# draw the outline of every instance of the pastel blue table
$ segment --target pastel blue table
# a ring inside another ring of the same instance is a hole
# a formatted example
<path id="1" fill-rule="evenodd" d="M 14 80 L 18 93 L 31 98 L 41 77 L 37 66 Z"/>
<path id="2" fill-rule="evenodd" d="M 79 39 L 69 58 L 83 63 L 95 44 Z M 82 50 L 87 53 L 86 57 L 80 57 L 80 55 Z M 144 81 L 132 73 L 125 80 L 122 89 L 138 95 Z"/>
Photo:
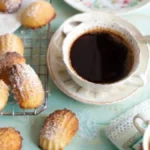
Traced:
<path id="1" fill-rule="evenodd" d="M 80 129 L 78 133 L 69 145 L 64 150 L 117 150 L 106 137 L 104 128 L 109 124 L 109 122 L 113 119 L 123 113 L 130 108 L 143 101 L 150 98 L 150 73 L 148 70 L 148 80 L 146 85 L 133 95 L 122 102 L 117 104 L 104 106 L 96 106 L 83 104 L 68 97 L 63 93 L 54 85 L 52 80 L 49 78 L 49 83 L 50 91 L 48 101 L 48 109 L 41 114 L 37 116 L 30 116 L 32 117 L 24 116 L 12 117 L 0 116 L 0 127 L 5 127 L 10 126 L 14 127 L 21 132 L 21 134 L 23 137 L 23 146 L 22 150 L 40 150 L 38 146 L 39 133 L 44 121 L 45 117 L 49 115 L 52 112 L 56 110 L 66 108 L 70 109 L 77 114 L 80 121 Z M 132 23 L 144 34 L 150 35 L 150 5 L 145 8 L 137 12 L 128 15 L 122 16 L 127 20 Z M 51 30 L 54 32 L 66 19 L 75 14 L 80 13 L 63 2 L 63 0 L 53 0 L 52 4 L 56 8 L 57 15 L 56 19 L 52 23 Z"/>

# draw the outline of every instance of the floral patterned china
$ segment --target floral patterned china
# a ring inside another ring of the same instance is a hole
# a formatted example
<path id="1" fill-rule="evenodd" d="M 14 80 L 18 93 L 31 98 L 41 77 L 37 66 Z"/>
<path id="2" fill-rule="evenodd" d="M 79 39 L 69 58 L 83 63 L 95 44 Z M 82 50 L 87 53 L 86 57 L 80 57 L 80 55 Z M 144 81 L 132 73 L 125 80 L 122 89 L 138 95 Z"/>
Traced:
<path id="1" fill-rule="evenodd" d="M 141 8 L 149 3 L 150 3 L 150 1 L 148 0 L 63 0 L 67 3 L 78 10 L 83 12 L 94 11 L 100 10 L 107 11 L 111 11 L 119 13 L 131 13 L 129 12 L 134 11 L 138 9 L 139 8 Z"/>

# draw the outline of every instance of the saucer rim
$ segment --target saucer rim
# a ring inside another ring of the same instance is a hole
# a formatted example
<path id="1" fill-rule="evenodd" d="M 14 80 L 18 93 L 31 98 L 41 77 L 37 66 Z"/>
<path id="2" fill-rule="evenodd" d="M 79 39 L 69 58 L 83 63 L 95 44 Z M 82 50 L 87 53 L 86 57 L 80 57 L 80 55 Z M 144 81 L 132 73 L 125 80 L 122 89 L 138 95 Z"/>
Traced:
<path id="1" fill-rule="evenodd" d="M 70 92 L 63 87 L 63 86 L 59 84 L 53 73 L 52 69 L 51 68 L 50 61 L 49 57 L 50 59 L 51 45 L 52 45 L 51 41 L 53 41 L 53 39 L 63 27 L 63 26 L 65 23 L 71 21 L 69 20 L 74 20 L 72 19 L 79 16 L 77 15 L 84 15 L 82 14 L 86 15 L 90 14 L 89 12 L 87 13 L 81 13 L 74 16 L 66 20 L 58 29 L 53 35 L 50 41 L 47 54 L 47 64 L 50 75 L 53 81 L 58 88 L 59 89 L 68 96 L 80 102 L 88 104 L 97 105 L 108 105 L 118 103 L 125 100 L 127 98 L 131 96 L 142 87 L 138 87 L 138 85 L 131 93 L 126 96 L 122 97 L 124 98 L 117 99 L 113 101 L 105 101 L 107 102 L 101 101 L 103 102 L 99 101 L 92 101 L 92 100 L 90 101 L 77 96 L 76 95 L 78 94 L 73 95 L 72 92 Z M 125 21 L 129 24 L 130 24 L 130 27 L 134 27 L 134 29 L 138 34 L 142 36 L 142 33 L 133 25 L 126 20 L 122 18 L 118 17 L 120 16 L 115 16 L 115 17 Z M 148 60 L 144 73 L 144 74 L 147 78 L 148 65 L 149 59 Z M 145 45 L 147 49 L 146 52 L 147 50 L 147 56 L 148 54 L 147 58 L 149 58 L 149 51 L 149 47 L 146 43 Z M 98 12 L 100 13 L 104 13 L 104 12 Z M 105 13 L 105 14 L 109 14 L 107 13 Z"/>

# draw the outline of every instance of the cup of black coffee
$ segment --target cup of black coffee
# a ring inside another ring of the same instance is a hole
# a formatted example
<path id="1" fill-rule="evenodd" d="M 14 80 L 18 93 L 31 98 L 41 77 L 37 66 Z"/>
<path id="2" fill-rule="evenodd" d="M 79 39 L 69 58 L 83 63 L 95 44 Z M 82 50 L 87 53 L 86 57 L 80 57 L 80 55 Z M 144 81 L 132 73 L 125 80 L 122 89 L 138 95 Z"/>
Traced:
<path id="1" fill-rule="evenodd" d="M 109 22 L 104 22 L 95 21 L 89 22 L 82 23 L 73 28 L 66 36 L 63 45 L 63 59 L 66 66 L 68 72 L 74 81 L 81 86 L 87 89 L 94 90 L 98 89 L 101 87 L 109 86 L 122 83 L 132 76 L 138 67 L 140 60 L 140 50 L 136 41 L 134 37 L 130 33 L 130 32 L 115 23 Z"/>

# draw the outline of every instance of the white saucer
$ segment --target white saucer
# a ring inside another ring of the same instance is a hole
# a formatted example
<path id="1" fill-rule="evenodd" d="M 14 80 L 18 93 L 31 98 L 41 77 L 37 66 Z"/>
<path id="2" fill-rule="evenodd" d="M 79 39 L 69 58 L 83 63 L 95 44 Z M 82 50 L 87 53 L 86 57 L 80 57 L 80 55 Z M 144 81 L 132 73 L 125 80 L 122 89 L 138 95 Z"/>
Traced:
<path id="1" fill-rule="evenodd" d="M 110 21 L 114 21 L 118 23 L 121 26 L 131 31 L 131 33 L 134 37 L 138 37 L 136 39 L 138 42 L 142 35 L 133 25 L 132 25 L 123 19 L 119 17 L 113 16 L 109 14 L 100 12 L 95 12 L 93 13 L 88 13 L 76 15 L 67 20 L 56 32 L 53 36 L 50 43 L 48 50 L 47 58 L 47 62 L 49 70 L 51 77 L 58 88 L 67 95 L 78 101 L 85 103 L 98 105 L 102 105 L 115 103 L 121 101 L 137 91 L 141 86 L 140 87 L 140 82 L 141 81 L 137 80 L 137 76 L 140 74 L 146 75 L 149 59 L 149 52 L 147 44 L 142 43 L 138 43 L 141 49 L 140 59 L 141 61 L 137 70 L 133 76 L 123 84 L 115 86 L 115 87 L 107 89 L 101 89 L 99 93 L 95 93 L 87 90 L 79 86 L 71 79 L 66 70 L 66 68 L 63 62 L 62 57 L 62 49 L 61 49 L 63 41 L 65 37 L 62 31 L 64 24 L 75 20 L 84 20 L 84 21 L 96 19 Z"/>
<path id="2" fill-rule="evenodd" d="M 32 3 L 38 0 L 23 0 L 21 7 L 16 13 L 9 14 L 5 13 L 1 13 L 0 11 L 0 35 L 3 35 L 7 33 L 13 33 L 15 31 L 21 26 L 20 17 L 21 14 L 24 9 L 25 8 Z"/>

